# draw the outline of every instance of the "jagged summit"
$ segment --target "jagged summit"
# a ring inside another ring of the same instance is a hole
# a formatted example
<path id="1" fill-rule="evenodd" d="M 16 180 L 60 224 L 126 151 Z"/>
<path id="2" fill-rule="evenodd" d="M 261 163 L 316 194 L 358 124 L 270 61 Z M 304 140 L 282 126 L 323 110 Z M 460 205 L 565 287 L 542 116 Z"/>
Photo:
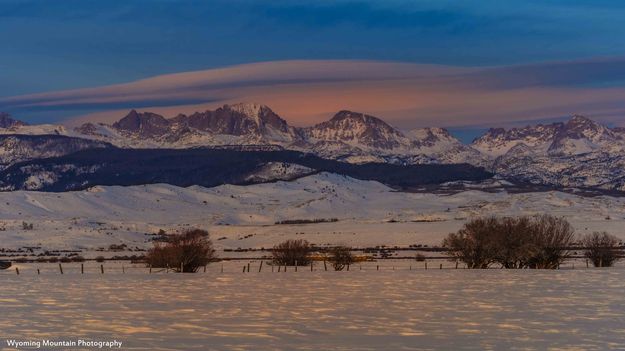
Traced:
<path id="1" fill-rule="evenodd" d="M 620 133 L 600 124 L 582 115 L 573 115 L 568 121 L 549 124 L 545 125 L 541 124 L 519 128 L 512 128 L 507 130 L 502 128 L 491 128 L 482 136 L 474 140 L 471 146 L 493 158 L 507 153 L 516 145 L 520 143 L 537 149 L 535 151 L 549 152 L 556 154 L 580 154 L 621 143 L 623 139 Z"/>
<path id="2" fill-rule="evenodd" d="M 27 123 L 19 120 L 17 120 L 11 117 L 11 115 L 5 112 L 0 112 L 0 128 L 4 128 L 7 129 L 15 127 L 24 126 L 28 125 Z"/>
<path id="3" fill-rule="evenodd" d="M 399 131 L 395 129 L 379 118 L 361 113 L 344 110 L 334 115 L 330 120 L 305 129 L 305 134 L 309 137 L 318 141 L 338 141 L 366 147 L 385 149 L 392 149 L 400 147 L 408 142 L 407 138 Z"/>

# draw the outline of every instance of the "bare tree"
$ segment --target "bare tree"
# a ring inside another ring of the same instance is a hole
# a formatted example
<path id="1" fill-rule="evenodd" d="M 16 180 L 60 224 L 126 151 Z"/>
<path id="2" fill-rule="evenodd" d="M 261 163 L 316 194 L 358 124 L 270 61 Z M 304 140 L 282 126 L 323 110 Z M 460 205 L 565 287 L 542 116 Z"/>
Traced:
<path id="1" fill-rule="evenodd" d="M 274 264 L 291 266 L 298 265 L 308 265 L 311 261 L 309 254 L 311 250 L 311 246 L 308 241 L 301 239 L 296 240 L 290 239 L 274 246 L 272 250 L 273 262 Z"/>
<path id="2" fill-rule="evenodd" d="M 487 218 L 479 218 L 473 219 L 465 224 L 457 233 L 450 233 L 443 241 L 442 246 L 448 249 L 448 255 L 455 259 L 465 262 L 468 268 L 488 268 L 495 260 L 495 254 L 496 246 L 494 245 L 497 225 L 497 218 L 493 217 Z"/>
<path id="3" fill-rule="evenodd" d="M 582 238 L 581 243 L 586 249 L 585 256 L 590 259 L 595 267 L 612 267 L 616 261 L 620 259 L 619 255 L 621 250 L 619 248 L 619 241 L 616 237 L 605 232 L 594 232 L 593 234 L 588 234 Z"/>
<path id="4" fill-rule="evenodd" d="M 335 271 L 342 271 L 346 266 L 354 263 L 355 259 L 351 252 L 351 248 L 344 246 L 338 246 L 330 249 L 329 254 L 330 254 L 329 259 Z"/>
<path id="5" fill-rule="evenodd" d="M 533 223 L 534 229 L 532 232 L 532 251 L 529 260 L 529 268 L 540 268 L 553 269 L 558 268 L 561 263 L 570 256 L 569 252 L 569 248 L 573 245 L 575 237 L 574 230 L 570 223 L 563 218 L 550 215 L 542 215 L 534 218 Z"/>
<path id="6" fill-rule="evenodd" d="M 168 267 L 178 272 L 190 273 L 195 272 L 201 267 L 213 261 L 216 257 L 212 242 L 209 238 L 209 234 L 204 230 L 196 229 L 192 229 L 180 234 L 173 234 L 167 235 L 166 241 L 162 243 L 160 242 L 155 243 L 154 247 L 148 251 L 146 258 L 147 262 L 153 267 L 160 268 Z"/>
<path id="7" fill-rule="evenodd" d="M 528 261 L 535 251 L 536 251 L 532 243 L 532 234 L 535 229 L 531 217 L 525 216 L 520 217 L 509 217 L 499 218 L 495 223 L 493 243 L 495 256 L 494 260 L 505 268 L 514 269 L 520 269 L 525 268 L 529 265 Z"/>

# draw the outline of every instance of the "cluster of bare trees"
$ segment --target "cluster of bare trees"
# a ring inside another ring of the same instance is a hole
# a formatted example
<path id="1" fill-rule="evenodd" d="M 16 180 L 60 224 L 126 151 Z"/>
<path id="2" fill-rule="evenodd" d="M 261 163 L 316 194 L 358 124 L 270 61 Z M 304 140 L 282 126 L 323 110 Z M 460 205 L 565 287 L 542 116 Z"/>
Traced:
<path id="1" fill-rule="evenodd" d="M 186 273 L 194 273 L 201 267 L 205 266 L 216 258 L 215 251 L 211 240 L 207 231 L 198 229 L 192 229 L 180 234 L 173 234 L 167 235 L 164 242 L 157 242 L 152 249 L 149 250 L 146 256 L 146 260 L 151 267 L 158 268 L 170 268 L 176 271 Z"/>
<path id="2" fill-rule="evenodd" d="M 547 215 L 531 217 L 527 216 L 517 217 L 491 217 L 474 219 L 468 222 L 456 233 L 449 234 L 443 241 L 443 246 L 447 249 L 450 256 L 466 263 L 469 268 L 487 268 L 493 264 L 498 264 L 506 268 L 557 268 L 568 256 L 568 249 L 573 245 L 575 236 L 573 228 L 565 219 Z"/>
<path id="3" fill-rule="evenodd" d="M 277 265 L 294 266 L 298 265 L 302 266 L 311 264 L 312 261 L 311 254 L 313 247 L 308 241 L 301 239 L 296 240 L 290 239 L 274 246 L 272 250 L 272 258 L 273 264 Z M 327 250 L 326 258 L 330 263 L 335 271 L 340 271 L 355 261 L 355 258 L 351 252 L 351 248 L 346 246 L 337 246 Z"/>
<path id="4" fill-rule="evenodd" d="M 467 264 L 468 268 L 486 268 L 497 264 L 504 268 L 516 269 L 531 268 L 554 269 L 570 256 L 570 250 L 576 243 L 574 230 L 568 221 L 562 218 L 546 215 L 539 216 L 499 217 L 476 218 L 466 223 L 458 232 L 449 234 L 443 241 L 443 245 L 448 251 L 448 255 Z M 606 233 L 593 233 L 582 238 L 581 243 L 586 249 L 586 255 L 596 266 L 610 267 L 618 258 L 618 239 Z"/>

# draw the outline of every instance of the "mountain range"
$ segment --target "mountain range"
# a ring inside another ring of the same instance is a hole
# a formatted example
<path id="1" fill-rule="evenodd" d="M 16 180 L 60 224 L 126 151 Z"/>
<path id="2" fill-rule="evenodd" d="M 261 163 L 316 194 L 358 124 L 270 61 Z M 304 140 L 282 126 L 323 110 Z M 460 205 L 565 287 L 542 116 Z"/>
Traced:
<path id="1" fill-rule="evenodd" d="M 517 182 L 560 187 L 578 187 L 625 191 L 625 130 L 621 128 L 610 128 L 577 114 L 567 121 L 508 129 L 492 128 L 468 145 L 462 143 L 443 128 L 425 128 L 403 131 L 393 127 L 379 118 L 365 114 L 344 110 L 337 113 L 329 120 L 310 127 L 294 127 L 264 104 L 240 103 L 188 115 L 180 114 L 172 118 L 153 113 L 132 111 L 113 124 L 87 123 L 71 130 L 57 125 L 29 125 L 14 119 L 6 114 L 0 114 L 0 156 L 0 167 L 7 168 L 16 163 L 47 157 L 62 156 L 79 150 L 96 148 L 153 149 L 184 149 L 202 147 L 256 150 L 288 150 L 313 154 L 318 157 L 352 164 L 381 163 L 397 165 L 439 164 L 457 164 L 464 163 L 483 168 L 499 177 Z"/>

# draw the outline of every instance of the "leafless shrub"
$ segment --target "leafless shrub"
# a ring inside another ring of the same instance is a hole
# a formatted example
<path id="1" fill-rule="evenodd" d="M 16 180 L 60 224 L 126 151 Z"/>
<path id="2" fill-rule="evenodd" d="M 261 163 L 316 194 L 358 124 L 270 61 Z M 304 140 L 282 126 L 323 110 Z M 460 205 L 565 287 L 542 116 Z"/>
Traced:
<path id="1" fill-rule="evenodd" d="M 426 259 L 425 255 L 421 254 L 422 253 L 417 253 L 415 256 L 415 260 L 418 262 L 422 262 L 426 260 Z"/>
<path id="2" fill-rule="evenodd" d="M 351 252 L 351 248 L 344 246 L 338 246 L 329 250 L 329 261 L 332 265 L 335 271 L 341 271 L 347 266 L 355 262 L 355 258 Z"/>
<path id="3" fill-rule="evenodd" d="M 105 258 L 102 256 L 97 256 L 95 259 L 95 261 L 100 263 L 105 261 Z"/>
<path id="4" fill-rule="evenodd" d="M 146 257 L 147 263 L 153 267 L 158 268 L 164 268 L 168 267 L 178 272 L 190 273 L 195 272 L 200 268 L 213 261 L 216 257 L 212 242 L 209 238 L 208 232 L 198 229 L 192 229 L 180 234 L 170 234 L 166 242 L 156 242 L 153 248 L 148 251 Z"/>
<path id="5" fill-rule="evenodd" d="M 279 265 L 286 265 L 290 266 L 299 265 L 308 265 L 311 261 L 309 254 L 311 250 L 311 246 L 308 241 L 301 239 L 296 240 L 290 239 L 274 246 L 272 250 L 273 263 Z"/>
<path id="6" fill-rule="evenodd" d="M 612 267 L 616 261 L 619 260 L 619 255 L 620 251 L 618 246 L 619 242 L 618 238 L 605 232 L 595 232 L 591 234 L 588 234 L 582 238 L 581 243 L 586 249 L 585 256 L 590 259 L 595 267 Z"/>

